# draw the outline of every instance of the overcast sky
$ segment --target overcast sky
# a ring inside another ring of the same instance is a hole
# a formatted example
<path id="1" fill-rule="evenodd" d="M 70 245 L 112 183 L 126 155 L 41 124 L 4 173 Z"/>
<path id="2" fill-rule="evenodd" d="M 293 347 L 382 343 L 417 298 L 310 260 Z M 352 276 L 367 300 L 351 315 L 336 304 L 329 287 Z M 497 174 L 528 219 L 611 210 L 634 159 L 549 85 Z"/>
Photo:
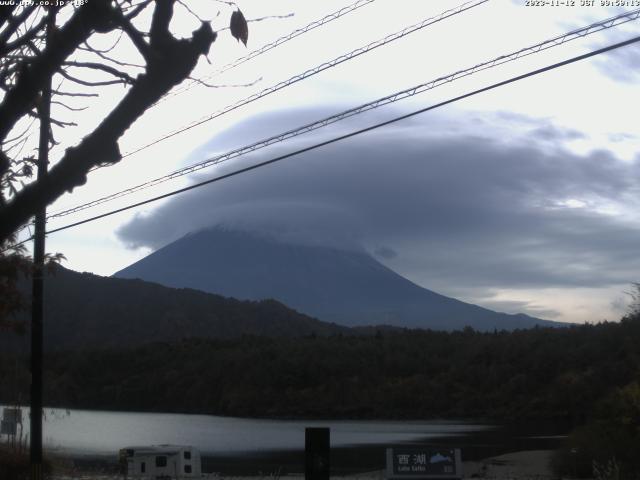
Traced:
<path id="1" fill-rule="evenodd" d="M 630 283 L 640 279 L 640 183 L 640 134 L 638 130 L 640 50 L 638 45 L 553 71 L 273 165 L 133 211 L 49 236 L 49 250 L 64 252 L 69 268 L 108 275 L 191 231 L 218 224 L 281 233 L 291 240 L 366 249 L 387 265 L 425 288 L 501 311 L 520 312 L 562 321 L 617 320 L 625 311 Z M 81 203 L 204 159 L 515 50 L 623 11 L 600 7 L 524 7 L 520 1 L 494 0 L 262 99 L 92 174 L 87 185 L 58 201 L 50 212 Z M 208 88 L 197 86 L 156 106 L 122 138 L 121 148 L 124 153 L 250 94 L 458 4 L 449 0 L 427 2 L 378 0 L 367 6 L 209 81 L 221 84 L 258 83 L 244 88 Z M 638 34 L 640 27 L 634 22 L 611 31 L 600 33 L 461 80 L 374 111 L 90 211 L 51 222 L 54 227 L 186 185 L 421 108 L 489 84 Z M 345 5 L 348 1 L 301 2 L 292 0 L 238 2 L 247 18 L 294 13 L 293 17 L 250 23 L 249 51 Z M 195 76 L 203 76 L 248 51 L 223 31 L 212 49 L 211 65 L 202 61 Z M 115 87 L 102 97 L 82 124 L 88 130 L 123 92 Z M 221 4 L 221 11 L 201 11 L 221 27 L 230 12 Z M 175 26 L 187 32 L 195 28 L 187 16 Z M 82 132 L 62 138 L 71 144 Z"/>

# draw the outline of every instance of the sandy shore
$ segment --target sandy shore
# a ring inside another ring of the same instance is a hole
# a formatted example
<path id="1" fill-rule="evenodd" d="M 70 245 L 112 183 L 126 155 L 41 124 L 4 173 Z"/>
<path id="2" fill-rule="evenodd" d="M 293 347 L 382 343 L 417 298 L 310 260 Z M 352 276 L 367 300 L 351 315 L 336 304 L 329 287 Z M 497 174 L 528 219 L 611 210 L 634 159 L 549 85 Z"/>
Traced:
<path id="1" fill-rule="evenodd" d="M 549 467 L 549 463 L 552 451 L 546 450 L 534 450 L 532 451 L 524 451 L 511 453 L 489 458 L 478 462 L 463 462 L 463 472 L 465 478 L 508 479 L 547 479 L 556 478 Z"/>
<path id="2" fill-rule="evenodd" d="M 535 450 L 531 451 L 523 451 L 506 454 L 474 462 L 463 462 L 463 473 L 465 479 L 481 478 L 486 479 L 502 479 L 541 480 L 555 478 L 549 467 L 549 461 L 552 452 L 547 450 Z M 304 474 L 298 474 L 281 476 L 275 475 L 253 476 L 220 476 L 213 474 L 203 477 L 212 480 L 304 480 Z M 104 475 L 93 473 L 70 472 L 53 476 L 55 480 L 122 480 L 122 476 Z M 331 478 L 350 480 L 384 480 L 384 470 L 341 477 L 337 476 Z"/>

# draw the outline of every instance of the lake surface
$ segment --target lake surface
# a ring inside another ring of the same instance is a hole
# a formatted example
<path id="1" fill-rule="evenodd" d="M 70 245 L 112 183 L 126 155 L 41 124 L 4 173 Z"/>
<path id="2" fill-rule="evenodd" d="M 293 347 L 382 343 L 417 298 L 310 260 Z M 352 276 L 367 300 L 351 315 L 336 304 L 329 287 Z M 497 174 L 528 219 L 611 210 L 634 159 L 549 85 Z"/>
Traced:
<path id="1" fill-rule="evenodd" d="M 164 444 L 193 445 L 203 453 L 203 470 L 239 474 L 278 471 L 282 473 L 304 471 L 304 427 L 329 427 L 331 431 L 331 464 L 333 473 L 347 473 L 384 468 L 385 447 L 401 444 L 414 443 L 462 447 L 463 459 L 477 459 L 517 450 L 557 448 L 564 430 L 539 424 L 526 427 L 501 426 L 461 421 L 329 421 L 263 420 L 203 415 L 47 409 L 43 430 L 45 446 L 48 450 L 86 462 L 91 462 L 98 458 L 103 462 L 115 464 L 119 449 L 127 446 Z M 23 409 L 25 432 L 28 433 L 28 409 Z"/>
<path id="2" fill-rule="evenodd" d="M 125 446 L 160 444 L 193 445 L 206 454 L 240 454 L 278 450 L 303 450 L 305 427 L 331 427 L 331 445 L 337 447 L 350 447 L 368 445 L 390 444 L 463 435 L 488 428 L 484 425 L 463 422 L 441 421 L 430 422 L 358 421 L 293 421 L 249 419 L 203 415 L 113 412 L 53 409 L 47 409 L 43 432 L 45 444 L 49 448 L 75 454 L 113 454 Z"/>

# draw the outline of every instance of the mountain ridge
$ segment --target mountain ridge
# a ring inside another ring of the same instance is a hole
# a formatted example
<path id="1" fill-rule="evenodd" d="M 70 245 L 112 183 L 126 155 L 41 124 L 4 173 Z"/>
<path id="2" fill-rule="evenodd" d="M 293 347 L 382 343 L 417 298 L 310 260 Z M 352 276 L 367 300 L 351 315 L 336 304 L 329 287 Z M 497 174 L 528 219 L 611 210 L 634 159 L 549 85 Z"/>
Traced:
<path id="1" fill-rule="evenodd" d="M 351 333 L 348 328 L 320 321 L 295 311 L 274 300 L 242 301 L 192 289 L 176 289 L 145 281 L 104 277 L 85 272 L 81 273 L 58 266 L 53 274 L 45 277 L 45 349 L 50 350 L 104 347 L 132 347 L 155 342 L 177 342 L 189 338 L 230 339 L 244 335 L 297 337 L 312 335 L 325 336 Z M 27 349 L 28 335 L 8 335 L 0 337 L 0 347 Z M 27 300 L 30 294 L 29 283 L 25 279 L 22 289 Z M 28 325 L 28 312 L 21 312 L 18 318 Z"/>
<path id="2" fill-rule="evenodd" d="M 520 314 L 509 314 L 497 312 L 439 294 L 415 284 L 384 265 L 363 250 L 347 249 L 310 244 L 298 244 L 251 232 L 216 227 L 188 234 L 114 274 L 115 278 L 139 278 L 172 287 L 187 287 L 235 298 L 250 300 L 273 298 L 298 311 L 319 319 L 350 327 L 381 324 L 404 328 L 459 329 L 468 326 L 481 330 L 528 328 L 535 326 L 556 326 L 561 324 Z"/>

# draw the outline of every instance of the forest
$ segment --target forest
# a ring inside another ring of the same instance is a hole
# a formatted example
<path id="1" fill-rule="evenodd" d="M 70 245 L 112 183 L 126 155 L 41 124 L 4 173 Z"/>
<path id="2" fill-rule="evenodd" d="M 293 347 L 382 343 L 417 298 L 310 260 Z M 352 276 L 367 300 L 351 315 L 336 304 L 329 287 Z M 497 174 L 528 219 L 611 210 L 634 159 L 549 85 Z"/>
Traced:
<path id="1" fill-rule="evenodd" d="M 53 407 L 137 411 L 176 412 L 274 418 L 423 419 L 446 418 L 485 420 L 503 424 L 539 419 L 561 422 L 571 434 L 553 457 L 554 470 L 561 475 L 592 476 L 594 464 L 615 470 L 619 478 L 637 478 L 640 472 L 640 387 L 640 314 L 636 312 L 614 323 L 509 331 L 479 332 L 469 327 L 453 332 L 389 329 L 365 329 L 345 335 L 265 336 L 246 335 L 230 339 L 183 339 L 173 343 L 158 342 L 136 347 L 51 351 L 45 357 L 45 404 Z M 26 403 L 29 382 L 28 359 L 6 351 L 0 354 L 0 403 Z"/>
<path id="2" fill-rule="evenodd" d="M 110 348 L 51 352 L 46 355 L 45 400 L 48 405 L 75 408 L 204 413 L 222 415 L 268 417 L 401 418 L 469 417 L 508 420 L 539 418 L 568 420 L 580 425 L 593 416 L 599 404 L 619 389 L 637 381 L 640 370 L 640 316 L 632 315 L 617 323 L 482 333 L 469 328 L 453 332 L 410 330 L 379 331 L 372 335 L 345 335 L 290 337 L 243 336 L 235 339 L 186 339 L 173 343 L 155 343 L 133 348 Z M 1 358 L 0 402 L 15 402 L 17 392 L 28 392 L 28 361 L 5 353 Z"/>
<path id="3" fill-rule="evenodd" d="M 103 277 L 88 273 L 80 273 L 57 266 L 54 274 L 45 278 L 45 307 L 46 311 L 44 345 L 45 350 L 75 350 L 80 348 L 131 347 L 189 337 L 204 338 L 232 338 L 247 334 L 266 336 L 288 336 L 297 337 L 311 334 L 326 335 L 349 332 L 348 328 L 320 321 L 295 311 L 274 300 L 243 301 L 190 289 L 176 289 L 145 281 Z M 25 309 L 14 316 L 27 332 L 21 335 L 2 332 L 0 336 L 0 350 L 28 351 L 30 338 L 28 333 L 29 311 Z M 25 281 L 20 286 L 24 298 L 30 298 L 30 285 Z"/>

